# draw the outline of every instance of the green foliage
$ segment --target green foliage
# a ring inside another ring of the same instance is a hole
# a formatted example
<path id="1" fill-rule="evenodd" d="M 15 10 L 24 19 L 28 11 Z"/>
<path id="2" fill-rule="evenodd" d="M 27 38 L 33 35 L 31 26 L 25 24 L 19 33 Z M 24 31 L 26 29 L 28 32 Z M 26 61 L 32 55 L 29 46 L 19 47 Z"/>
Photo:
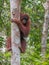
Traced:
<path id="1" fill-rule="evenodd" d="M 4 38 L 2 37 L 0 37 L 0 49 L 2 47 L 4 43 L 2 42 L 4 42 Z"/>
<path id="2" fill-rule="evenodd" d="M 46 56 L 46 60 L 45 61 L 41 61 L 43 60 L 41 56 L 41 38 L 42 32 L 41 34 L 42 30 L 42 27 L 44 19 L 44 9 L 42 3 L 46 2 L 44 1 L 46 0 L 22 0 L 21 7 L 21 11 L 25 13 L 28 13 L 30 17 L 31 21 L 31 28 L 29 36 L 27 40 L 28 44 L 27 42 L 27 46 L 26 53 L 25 54 L 21 54 L 21 65 L 49 65 L 49 40 L 46 41 L 48 41 L 47 44 Z M 10 15 L 10 1 L 8 0 L 0 0 L 0 32 L 4 31 L 7 37 L 8 36 L 9 36 L 11 32 L 11 28 Z M 10 61 L 9 61 L 11 57 L 11 53 L 9 52 L 10 53 L 6 52 L 2 52 L 1 50 L 0 55 L 0 65 L 10 65 Z M 0 48 L 5 47 L 5 41 L 3 37 L 0 37 Z"/>

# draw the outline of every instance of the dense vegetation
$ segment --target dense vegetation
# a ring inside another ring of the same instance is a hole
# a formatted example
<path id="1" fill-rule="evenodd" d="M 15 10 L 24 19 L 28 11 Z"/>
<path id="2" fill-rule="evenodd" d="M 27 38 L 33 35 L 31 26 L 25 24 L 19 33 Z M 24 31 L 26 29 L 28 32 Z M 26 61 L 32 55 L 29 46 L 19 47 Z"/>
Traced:
<path id="1" fill-rule="evenodd" d="M 31 28 L 29 36 L 27 40 L 28 44 L 27 42 L 27 46 L 26 53 L 25 54 L 21 54 L 21 65 L 49 65 L 49 40 L 46 41 L 48 41 L 47 44 L 46 54 L 45 59 L 46 57 L 45 61 L 43 61 L 41 53 L 41 41 L 42 31 L 42 27 L 44 20 L 44 9 L 42 3 L 46 2 L 44 1 L 46 0 L 22 0 L 21 7 L 21 12 L 24 12 L 29 14 L 32 24 L 31 23 Z M 10 33 L 11 29 L 10 14 L 10 1 L 8 0 L 0 0 L 0 48 L 4 48 L 2 49 L 4 50 L 0 51 L 0 65 L 10 65 L 10 63 L 11 53 L 9 52 L 4 51 L 6 44 L 5 40 L 6 42 L 6 36 L 9 36 L 11 32 Z M 1 34 L 2 32 L 2 36 Z"/>

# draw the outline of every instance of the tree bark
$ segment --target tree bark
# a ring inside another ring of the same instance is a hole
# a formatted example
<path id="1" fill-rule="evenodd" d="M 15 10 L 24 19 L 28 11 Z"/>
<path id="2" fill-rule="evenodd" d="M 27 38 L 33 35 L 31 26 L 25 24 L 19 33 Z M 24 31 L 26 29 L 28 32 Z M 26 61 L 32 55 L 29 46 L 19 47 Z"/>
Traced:
<path id="1" fill-rule="evenodd" d="M 43 30 L 42 35 L 41 48 L 41 52 L 43 59 L 45 59 L 46 49 L 47 38 L 48 34 L 48 30 L 49 18 L 49 0 L 47 0 L 46 3 L 43 4 L 43 5 L 45 9 L 45 14 L 44 19 Z"/>
<path id="2" fill-rule="evenodd" d="M 11 61 L 11 65 L 20 65 L 20 51 L 19 46 L 21 46 L 20 43 L 20 32 L 18 27 L 16 23 L 15 25 L 14 21 L 12 24 L 11 22 L 11 41 L 12 45 L 11 43 L 12 47 L 12 54 Z M 15 18 L 20 19 L 20 6 L 21 0 L 10 0 L 10 6 L 11 14 L 11 18 Z"/>

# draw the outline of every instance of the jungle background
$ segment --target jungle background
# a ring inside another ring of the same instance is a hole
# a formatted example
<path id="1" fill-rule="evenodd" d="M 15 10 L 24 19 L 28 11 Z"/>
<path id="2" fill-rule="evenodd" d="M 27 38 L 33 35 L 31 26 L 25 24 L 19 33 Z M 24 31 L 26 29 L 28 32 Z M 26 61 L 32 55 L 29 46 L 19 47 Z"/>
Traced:
<path id="1" fill-rule="evenodd" d="M 44 16 L 45 12 L 44 8 L 42 4 L 43 2 L 44 4 L 45 0 L 22 0 L 21 7 L 21 12 L 24 12 L 29 14 L 31 21 L 31 28 L 30 33 L 27 39 L 27 48 L 25 53 L 23 54 L 21 54 L 21 65 L 49 65 L 49 39 L 47 39 L 47 41 L 46 48 L 47 46 L 46 51 L 45 60 L 44 62 L 42 57 L 41 50 L 41 44 L 42 30 L 43 25 L 44 21 Z M 10 63 L 11 53 L 6 51 L 6 38 L 8 35 L 9 37 L 11 33 L 11 29 L 10 14 L 10 0 L 0 0 L 0 65 L 10 65 Z M 48 35 L 49 37 L 49 34 Z"/>

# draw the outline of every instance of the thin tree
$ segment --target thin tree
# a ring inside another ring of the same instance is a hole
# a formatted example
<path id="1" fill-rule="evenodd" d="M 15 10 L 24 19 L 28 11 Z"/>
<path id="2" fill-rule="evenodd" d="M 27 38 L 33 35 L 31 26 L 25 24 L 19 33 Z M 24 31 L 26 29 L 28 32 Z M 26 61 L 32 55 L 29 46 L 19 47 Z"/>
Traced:
<path id="1" fill-rule="evenodd" d="M 42 44 L 41 49 L 41 53 L 43 58 L 45 59 L 46 49 L 47 38 L 48 34 L 48 30 L 49 18 L 49 0 L 46 0 L 46 4 L 45 2 L 43 5 L 45 9 L 45 12 L 44 21 L 42 34 L 42 37 L 41 46 Z"/>
<path id="2" fill-rule="evenodd" d="M 19 48 L 20 44 L 20 32 L 18 27 L 14 22 L 12 23 L 11 24 L 11 37 L 12 49 L 12 54 L 11 61 L 11 65 L 20 65 L 20 52 Z M 10 0 L 10 6 L 11 14 L 11 18 L 15 18 L 20 19 L 20 8 L 21 0 Z"/>

